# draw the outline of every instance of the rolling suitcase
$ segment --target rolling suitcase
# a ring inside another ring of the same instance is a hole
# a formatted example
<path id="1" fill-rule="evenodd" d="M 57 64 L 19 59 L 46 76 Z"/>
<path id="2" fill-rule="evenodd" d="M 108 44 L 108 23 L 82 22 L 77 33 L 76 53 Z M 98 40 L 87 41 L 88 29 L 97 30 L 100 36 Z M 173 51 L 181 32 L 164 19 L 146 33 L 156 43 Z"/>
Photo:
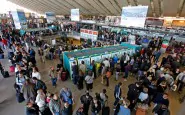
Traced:
<path id="1" fill-rule="evenodd" d="M 67 73 L 66 72 L 62 72 L 61 79 L 62 81 L 66 81 L 67 79 Z"/>
<path id="2" fill-rule="evenodd" d="M 4 59 L 4 54 L 0 54 L 0 59 Z"/>
<path id="3" fill-rule="evenodd" d="M 102 115 L 110 115 L 110 109 L 107 105 L 107 107 L 104 107 L 102 110 Z"/>
<path id="4" fill-rule="evenodd" d="M 8 71 L 4 71 L 3 73 L 3 77 L 6 78 L 10 77 L 9 74 L 9 72 Z"/>
<path id="5" fill-rule="evenodd" d="M 18 92 L 16 94 L 16 98 L 19 103 L 21 103 L 25 100 L 22 93 Z"/>
<path id="6" fill-rule="evenodd" d="M 10 72 L 15 72 L 15 67 L 14 66 L 10 66 L 9 68 Z"/>

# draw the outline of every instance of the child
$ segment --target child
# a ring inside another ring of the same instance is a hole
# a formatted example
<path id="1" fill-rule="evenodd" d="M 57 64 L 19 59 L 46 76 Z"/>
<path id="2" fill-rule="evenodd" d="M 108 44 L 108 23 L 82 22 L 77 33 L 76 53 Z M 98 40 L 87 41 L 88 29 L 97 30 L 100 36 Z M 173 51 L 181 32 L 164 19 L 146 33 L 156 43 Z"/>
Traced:
<path id="1" fill-rule="evenodd" d="M 106 85 L 108 88 L 109 84 L 109 79 L 111 76 L 111 69 L 109 67 L 108 70 L 106 73 Z"/>
<path id="2" fill-rule="evenodd" d="M 47 96 L 46 101 L 46 103 L 49 103 L 53 95 L 53 93 L 52 95 L 49 91 L 46 95 Z"/>

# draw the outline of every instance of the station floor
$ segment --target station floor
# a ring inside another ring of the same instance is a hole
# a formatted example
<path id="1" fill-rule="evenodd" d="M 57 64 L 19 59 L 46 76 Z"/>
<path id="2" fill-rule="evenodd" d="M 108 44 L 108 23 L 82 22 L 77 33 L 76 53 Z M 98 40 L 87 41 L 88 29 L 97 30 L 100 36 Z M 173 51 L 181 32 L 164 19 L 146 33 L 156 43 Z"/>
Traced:
<path id="1" fill-rule="evenodd" d="M 0 115 L 25 115 L 25 103 L 19 103 L 16 101 L 15 90 L 14 91 L 13 85 L 15 82 L 15 78 L 14 73 L 10 73 L 11 77 L 6 79 L 1 76 L 3 75 L 0 75 Z M 57 82 L 57 86 L 56 88 L 52 87 L 50 79 L 48 75 L 48 71 L 50 66 L 55 66 L 58 64 L 59 60 L 55 60 L 51 61 L 52 60 L 47 60 L 46 63 L 41 63 L 37 56 L 37 65 L 41 74 L 41 76 L 42 80 L 46 83 L 49 91 L 53 93 L 58 92 L 59 92 L 61 88 L 65 86 L 66 87 L 70 88 L 73 93 L 74 99 L 75 99 L 75 103 L 73 107 L 75 113 L 78 108 L 80 104 L 80 99 L 79 99 L 81 95 L 85 94 L 85 87 L 83 90 L 79 91 L 75 85 L 74 86 L 72 82 L 69 78 L 67 81 L 63 82 L 64 81 L 59 81 Z M 107 93 L 109 97 L 108 102 L 108 104 L 111 109 L 111 114 L 109 115 L 113 115 L 114 112 L 113 109 L 114 95 L 113 97 L 114 88 L 117 83 L 121 81 L 123 83 L 122 90 L 123 94 L 122 97 L 126 96 L 128 89 L 128 85 L 135 82 L 136 81 L 134 77 L 130 75 L 127 82 L 123 81 L 123 80 L 120 75 L 119 81 L 114 81 L 114 80 L 113 76 L 110 81 L 110 85 L 108 88 L 105 86 L 101 84 L 101 80 L 100 77 L 96 79 L 95 79 L 92 92 L 90 93 L 93 97 L 96 92 L 100 92 L 103 88 L 107 88 Z M 171 115 L 185 115 L 185 102 L 181 104 L 180 104 L 178 100 L 182 95 L 180 95 L 176 92 L 169 92 L 170 103 L 170 107 Z M 9 70 L 9 65 L 10 65 L 7 59 L 2 59 L 4 60 L 0 60 L 7 70 Z M 153 115 L 152 111 L 152 107 L 151 106 L 147 113 L 147 115 Z M 135 115 L 134 112 L 133 115 Z"/>

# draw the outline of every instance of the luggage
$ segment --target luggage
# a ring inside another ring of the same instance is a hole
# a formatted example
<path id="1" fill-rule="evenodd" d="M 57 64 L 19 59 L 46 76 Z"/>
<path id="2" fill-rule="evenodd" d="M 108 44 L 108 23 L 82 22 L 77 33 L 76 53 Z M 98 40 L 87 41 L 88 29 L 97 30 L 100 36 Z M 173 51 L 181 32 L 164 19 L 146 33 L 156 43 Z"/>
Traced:
<path id="1" fill-rule="evenodd" d="M 67 79 L 67 73 L 66 72 L 62 72 L 61 79 L 62 81 L 66 81 Z"/>
<path id="2" fill-rule="evenodd" d="M 0 54 L 0 59 L 4 59 L 4 54 Z"/>
<path id="3" fill-rule="evenodd" d="M 9 75 L 9 72 L 8 71 L 4 71 L 3 76 L 5 78 L 11 77 Z"/>
<path id="4" fill-rule="evenodd" d="M 15 72 L 15 67 L 14 66 L 10 66 L 9 68 L 10 72 Z"/>
<path id="5" fill-rule="evenodd" d="M 110 115 L 110 108 L 108 107 L 104 107 L 102 110 L 102 115 Z"/>
<path id="6" fill-rule="evenodd" d="M 57 64 L 57 69 L 60 69 L 62 66 L 62 64 Z"/>
<path id="7" fill-rule="evenodd" d="M 21 103 L 25 100 L 22 93 L 18 92 L 16 94 L 16 98 L 19 103 Z"/>

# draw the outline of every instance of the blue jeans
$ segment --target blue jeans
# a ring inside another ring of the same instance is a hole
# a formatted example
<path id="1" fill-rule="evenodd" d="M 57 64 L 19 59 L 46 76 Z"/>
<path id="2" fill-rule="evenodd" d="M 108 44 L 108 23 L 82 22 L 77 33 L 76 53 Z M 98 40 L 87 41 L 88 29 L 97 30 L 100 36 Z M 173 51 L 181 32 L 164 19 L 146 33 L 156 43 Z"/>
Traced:
<path id="1" fill-rule="evenodd" d="M 73 75 L 73 82 L 76 86 L 77 82 L 77 75 Z"/>
<path id="2" fill-rule="evenodd" d="M 55 112 L 54 115 L 61 115 L 60 112 Z"/>
<path id="3" fill-rule="evenodd" d="M 51 78 L 52 84 L 52 86 L 56 86 L 57 78 Z"/>
<path id="4" fill-rule="evenodd" d="M 120 99 L 119 98 L 115 98 L 114 106 L 118 106 L 117 105 Z"/>

